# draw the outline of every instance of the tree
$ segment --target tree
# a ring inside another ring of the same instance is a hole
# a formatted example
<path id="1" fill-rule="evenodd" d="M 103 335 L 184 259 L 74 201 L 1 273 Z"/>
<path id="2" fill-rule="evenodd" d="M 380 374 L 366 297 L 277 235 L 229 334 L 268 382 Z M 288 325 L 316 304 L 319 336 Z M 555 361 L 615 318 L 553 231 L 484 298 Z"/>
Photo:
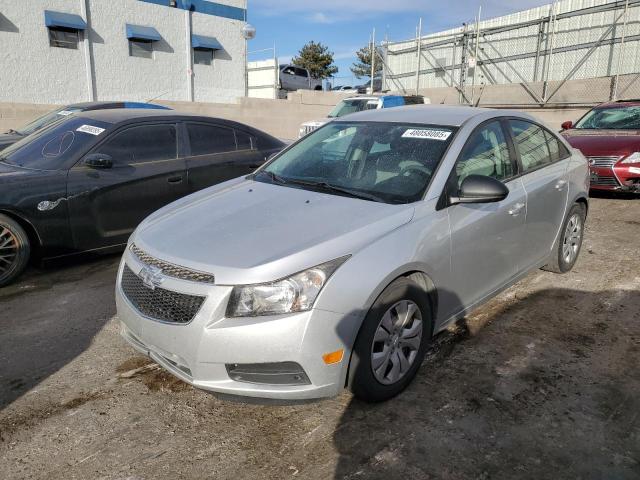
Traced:
<path id="1" fill-rule="evenodd" d="M 371 77 L 371 61 L 372 57 L 371 52 L 371 45 L 369 44 L 356 52 L 356 54 L 358 61 L 354 63 L 352 67 L 350 67 L 351 72 L 359 79 L 363 77 Z M 376 47 L 376 57 L 374 69 L 375 68 L 374 77 L 378 77 L 382 70 L 383 63 L 381 54 Z"/>
<path id="2" fill-rule="evenodd" d="M 311 41 L 302 47 L 298 55 L 292 59 L 292 64 L 309 70 L 312 76 L 317 79 L 324 79 L 335 75 L 338 71 L 338 67 L 333 64 L 333 52 L 328 51 L 328 47 L 318 42 Z"/>

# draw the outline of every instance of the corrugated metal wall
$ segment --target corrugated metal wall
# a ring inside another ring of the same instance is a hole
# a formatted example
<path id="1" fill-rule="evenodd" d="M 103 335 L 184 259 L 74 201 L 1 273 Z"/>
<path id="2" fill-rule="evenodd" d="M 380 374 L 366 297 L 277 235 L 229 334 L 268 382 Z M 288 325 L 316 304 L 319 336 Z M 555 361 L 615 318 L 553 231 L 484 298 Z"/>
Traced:
<path id="1" fill-rule="evenodd" d="M 563 0 L 556 3 L 554 16 L 550 5 L 536 8 L 480 22 L 479 28 L 477 85 L 551 81 L 562 80 L 572 73 L 571 78 L 580 79 L 640 72 L 640 0 L 629 0 L 626 27 L 623 26 L 625 1 L 589 0 Z M 468 87 L 473 82 L 474 72 L 469 60 L 474 55 L 476 47 L 476 23 L 422 37 L 419 83 L 420 88 L 453 87 Z M 416 70 L 418 63 L 416 38 L 404 42 L 392 43 L 382 47 L 386 60 L 385 78 L 387 90 L 416 90 Z M 623 33 L 625 37 L 624 53 L 618 72 L 618 63 Z M 592 48 L 593 52 L 583 64 L 578 66 Z"/>

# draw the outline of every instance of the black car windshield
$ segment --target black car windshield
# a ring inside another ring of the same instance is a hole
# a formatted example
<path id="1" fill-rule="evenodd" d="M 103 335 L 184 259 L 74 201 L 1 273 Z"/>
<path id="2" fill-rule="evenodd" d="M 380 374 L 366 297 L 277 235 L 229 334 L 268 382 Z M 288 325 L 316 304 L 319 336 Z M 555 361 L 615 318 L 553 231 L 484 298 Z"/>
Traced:
<path id="1" fill-rule="evenodd" d="M 454 135 L 456 129 L 446 126 L 367 122 L 331 122 L 303 139 L 277 157 L 253 176 L 255 180 L 265 182 L 388 203 L 412 203 L 422 198 L 434 173 Z"/>
<path id="2" fill-rule="evenodd" d="M 581 129 L 613 129 L 636 130 L 640 130 L 640 106 L 619 106 L 615 107 L 606 107 L 596 108 L 590 111 L 581 119 L 577 123 L 574 128 Z"/>
<path id="3" fill-rule="evenodd" d="M 17 130 L 16 133 L 23 135 L 29 135 L 53 123 L 61 120 L 74 113 L 82 110 L 80 108 L 68 107 L 63 108 L 59 108 L 44 115 Z"/>
<path id="4" fill-rule="evenodd" d="M 98 136 L 106 134 L 105 130 L 111 126 L 110 124 L 73 116 L 53 124 L 31 135 L 8 147 L 0 152 L 0 161 L 21 167 L 44 170 L 57 170 L 65 168 L 70 161 L 80 152 L 87 148 Z"/>
<path id="5" fill-rule="evenodd" d="M 344 116 L 348 114 L 366 110 L 377 109 L 378 103 L 378 99 L 353 99 L 343 100 L 337 104 L 327 117 L 331 118 L 335 118 Z"/>

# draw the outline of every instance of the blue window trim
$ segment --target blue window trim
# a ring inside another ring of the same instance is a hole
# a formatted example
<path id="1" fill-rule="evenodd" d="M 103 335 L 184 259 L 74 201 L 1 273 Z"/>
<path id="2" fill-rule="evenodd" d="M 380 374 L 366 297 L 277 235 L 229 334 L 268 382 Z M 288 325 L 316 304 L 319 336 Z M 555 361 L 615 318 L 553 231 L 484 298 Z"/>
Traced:
<path id="1" fill-rule="evenodd" d="M 46 10 L 44 11 L 45 23 L 46 28 L 66 28 L 80 31 L 84 31 L 87 27 L 85 20 L 79 15 Z"/>
<path id="2" fill-rule="evenodd" d="M 192 37 L 192 47 L 198 49 L 205 49 L 214 51 L 218 50 L 222 50 L 223 48 L 216 38 L 193 34 Z"/>
<path id="3" fill-rule="evenodd" d="M 154 27 L 136 25 L 130 24 L 126 24 L 126 35 L 128 39 L 133 40 L 156 41 L 160 41 L 162 37 L 158 31 Z"/>
<path id="4" fill-rule="evenodd" d="M 207 0 L 176 0 L 176 7 L 185 10 L 190 10 L 199 13 L 226 18 L 243 21 L 246 19 L 246 9 L 222 4 Z M 170 4 L 170 0 L 140 0 L 140 1 L 168 7 Z"/>

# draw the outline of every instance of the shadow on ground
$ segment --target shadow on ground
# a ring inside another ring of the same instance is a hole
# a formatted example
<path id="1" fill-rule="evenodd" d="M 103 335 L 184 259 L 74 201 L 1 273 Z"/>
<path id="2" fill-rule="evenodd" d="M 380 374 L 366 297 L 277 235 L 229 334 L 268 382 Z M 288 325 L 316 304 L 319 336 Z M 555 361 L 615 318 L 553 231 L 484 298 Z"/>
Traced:
<path id="1" fill-rule="evenodd" d="M 354 399 L 350 402 L 335 431 L 333 439 L 339 458 L 335 473 L 335 479 L 486 479 L 595 478 L 640 479 L 640 305 L 640 291 L 636 290 L 612 290 L 595 293 L 566 289 L 548 289 L 492 306 L 495 301 L 463 321 L 452 331 L 439 335 L 415 380 L 403 394 L 383 404 L 366 404 Z"/>
<path id="2" fill-rule="evenodd" d="M 15 284 L 0 289 L 0 410 L 56 372 L 84 351 L 90 344 L 93 338 L 115 313 L 114 293 L 118 256 L 111 256 L 97 260 L 68 263 L 61 268 L 41 270 L 32 268 Z"/>

